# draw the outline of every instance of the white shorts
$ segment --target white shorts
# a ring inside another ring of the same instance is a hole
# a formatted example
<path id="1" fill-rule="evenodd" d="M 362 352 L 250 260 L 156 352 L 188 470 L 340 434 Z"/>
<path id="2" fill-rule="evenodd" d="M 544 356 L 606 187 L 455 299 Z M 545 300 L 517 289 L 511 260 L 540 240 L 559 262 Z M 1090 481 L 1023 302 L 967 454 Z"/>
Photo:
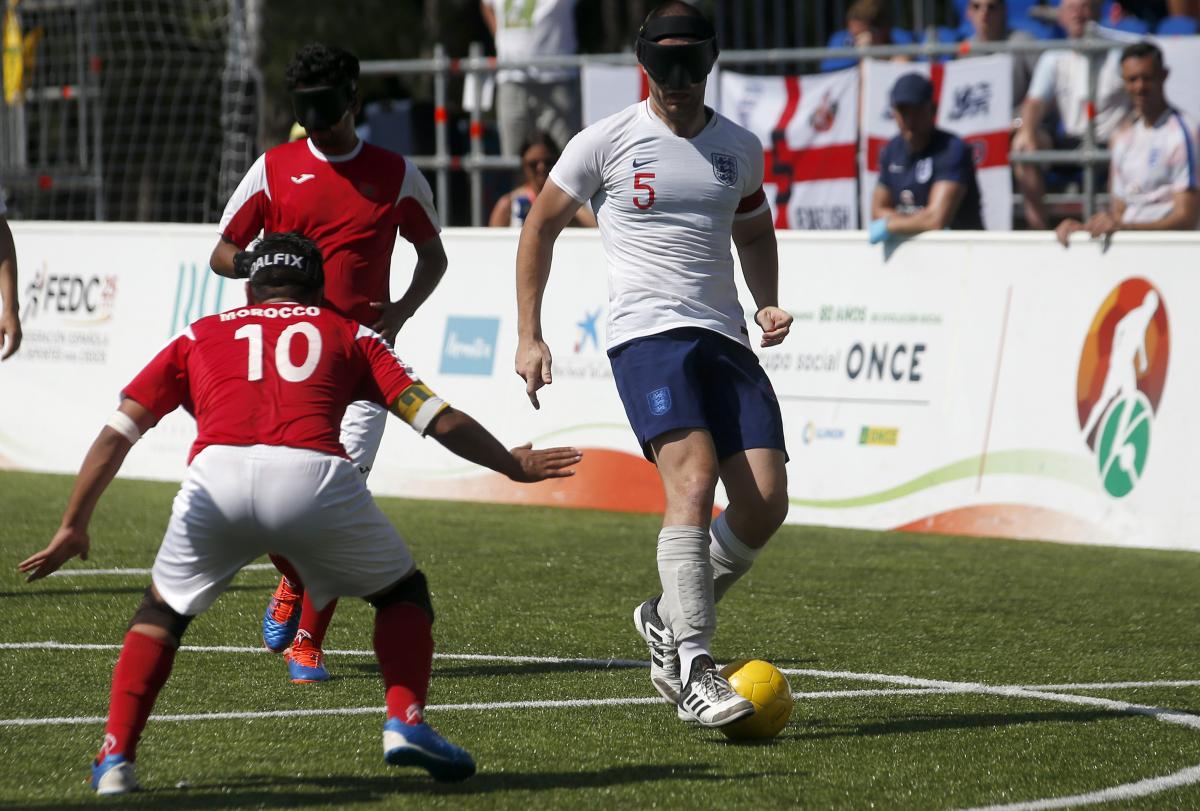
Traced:
<path id="1" fill-rule="evenodd" d="M 368 476 L 374 465 L 387 422 L 388 410 L 370 401 L 354 401 L 347 407 L 341 425 L 340 440 L 350 458 L 356 464 L 364 479 Z"/>
<path id="2" fill-rule="evenodd" d="M 242 447 L 216 445 L 204 449 L 194 458 L 173 504 L 172 516 L 152 570 L 153 583 L 165 601 L 178 613 L 193 616 L 209 608 L 243 566 L 266 552 L 284 555 L 296 568 L 314 605 L 319 609 L 338 596 L 366 596 L 381 591 L 411 573 L 415 563 L 403 539 L 375 504 L 356 465 L 344 459 L 311 450 L 261 445 Z"/>

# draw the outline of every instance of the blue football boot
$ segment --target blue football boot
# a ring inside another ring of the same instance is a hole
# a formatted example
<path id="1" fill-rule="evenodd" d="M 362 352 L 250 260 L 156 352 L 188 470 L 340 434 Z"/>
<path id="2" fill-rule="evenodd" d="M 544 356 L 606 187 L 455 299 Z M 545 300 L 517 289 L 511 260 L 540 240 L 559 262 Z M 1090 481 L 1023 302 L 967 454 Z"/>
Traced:
<path id="1" fill-rule="evenodd" d="M 98 795 L 107 796 L 125 794 L 139 789 L 134 770 L 134 763 L 130 761 L 122 754 L 110 754 L 98 761 L 93 761 L 91 785 Z"/>
<path id="2" fill-rule="evenodd" d="M 323 653 L 321 649 L 313 645 L 305 631 L 299 631 L 293 644 L 284 654 L 288 664 L 290 678 L 293 683 L 300 684 L 322 682 L 331 678 L 323 663 Z"/>
<path id="3" fill-rule="evenodd" d="M 262 620 L 262 634 L 265 647 L 276 654 L 283 651 L 291 645 L 296 635 L 301 615 L 303 591 L 294 590 L 286 577 L 282 577 L 278 586 L 268 604 Z"/>
<path id="4" fill-rule="evenodd" d="M 389 718 L 385 725 L 383 736 L 385 761 L 391 765 L 409 765 L 422 767 L 436 780 L 442 782 L 455 782 L 465 780 L 476 773 L 476 765 L 470 754 L 464 749 L 446 740 L 425 722 L 413 725 L 403 723 L 399 718 Z"/>

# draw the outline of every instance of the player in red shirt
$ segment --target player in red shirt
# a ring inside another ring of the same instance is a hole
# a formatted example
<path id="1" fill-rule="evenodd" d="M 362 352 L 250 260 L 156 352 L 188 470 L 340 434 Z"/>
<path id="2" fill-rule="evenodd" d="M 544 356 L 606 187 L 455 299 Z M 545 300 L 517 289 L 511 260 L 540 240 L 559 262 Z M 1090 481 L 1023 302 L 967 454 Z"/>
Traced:
<path id="1" fill-rule="evenodd" d="M 359 140 L 353 119 L 361 104 L 357 98 L 358 60 L 346 50 L 314 43 L 300 48 L 287 67 L 286 78 L 297 119 L 308 131 L 308 138 L 277 146 L 258 158 L 229 201 L 220 224 L 221 236 L 210 260 L 215 273 L 235 277 L 234 257 L 260 233 L 298 232 L 316 242 L 326 262 L 326 306 L 379 332 L 390 344 L 405 322 L 435 289 L 447 265 L 429 185 L 416 167 L 402 156 Z M 269 603 L 263 619 L 263 641 L 272 652 L 285 651 L 292 680 L 299 683 L 328 680 L 321 648 L 336 602 L 319 613 L 307 599 L 294 581 L 284 576 Z M 385 411 L 369 401 L 358 401 L 348 408 L 342 426 L 341 441 L 365 477 L 372 468 L 387 420 Z M 398 233 L 412 243 L 418 256 L 410 286 L 400 299 L 390 304 L 391 259 Z M 274 559 L 281 571 L 288 572 L 286 561 Z"/>
<path id="2" fill-rule="evenodd" d="M 424 767 L 436 780 L 462 780 L 474 774 L 476 764 L 466 751 L 443 739 L 422 719 L 433 654 L 433 613 L 427 583 L 404 542 L 374 502 L 361 475 L 339 442 L 339 424 L 346 406 L 356 397 L 377 403 L 461 457 L 524 482 L 570 475 L 581 454 L 572 448 L 506 450 L 485 428 L 435 395 L 394 355 L 379 334 L 320 306 L 323 275 L 320 253 L 312 242 L 294 233 L 264 237 L 254 252 L 239 259 L 247 266 L 249 305 L 198 320 L 173 340 L 124 388 L 122 403 L 89 449 L 59 528 L 48 547 L 19 564 L 31 581 L 50 575 L 73 556 L 88 557 L 90 516 L 135 441 L 180 405 L 195 416 L 199 430 L 143 602 L 134 614 L 114 672 L 105 738 L 93 766 L 92 786 L 101 794 L 122 794 L 137 788 L 134 769 L 138 739 L 171 669 L 180 638 L 193 618 L 211 605 L 243 566 L 264 553 L 282 553 L 318 608 L 340 595 L 362 596 L 376 607 L 374 646 L 384 682 L 388 717 L 383 731 L 386 762 Z"/>

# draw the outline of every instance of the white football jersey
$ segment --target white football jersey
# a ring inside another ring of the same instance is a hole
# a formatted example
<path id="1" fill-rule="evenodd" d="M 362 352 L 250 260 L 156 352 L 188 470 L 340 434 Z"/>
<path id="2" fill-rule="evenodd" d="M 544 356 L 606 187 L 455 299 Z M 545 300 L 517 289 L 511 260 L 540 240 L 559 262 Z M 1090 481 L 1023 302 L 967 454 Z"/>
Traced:
<path id="1" fill-rule="evenodd" d="M 550 173 L 550 180 L 575 200 L 591 202 L 599 223 L 609 274 L 609 307 L 607 345 L 610 349 L 629 340 L 679 327 L 706 327 L 750 347 L 743 311 L 737 298 L 731 242 L 733 221 L 758 215 L 769 208 L 762 190 L 764 152 L 757 136 L 715 112 L 703 130 L 691 139 L 678 137 L 642 101 L 585 129 L 573 137 Z"/>

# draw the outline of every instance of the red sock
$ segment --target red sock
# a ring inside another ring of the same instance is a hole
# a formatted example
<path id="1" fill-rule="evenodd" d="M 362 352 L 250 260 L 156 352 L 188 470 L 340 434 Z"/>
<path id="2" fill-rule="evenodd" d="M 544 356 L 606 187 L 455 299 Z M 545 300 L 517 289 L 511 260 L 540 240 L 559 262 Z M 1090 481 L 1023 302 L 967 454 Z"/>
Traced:
<path id="1" fill-rule="evenodd" d="M 290 585 L 294 591 L 304 591 L 303 582 L 294 568 L 286 558 L 275 554 L 269 554 L 268 557 L 280 573 L 289 581 Z"/>
<path id="2" fill-rule="evenodd" d="M 307 635 L 311 644 L 318 648 L 322 648 L 325 635 L 336 609 L 337 600 L 330 601 L 322 610 L 317 611 L 310 601 L 309 594 L 305 592 L 302 604 L 302 611 L 299 625 L 298 634 L 302 632 Z"/>
<path id="3" fill-rule="evenodd" d="M 384 682 L 388 718 L 397 718 L 408 724 L 421 724 L 431 671 L 434 645 L 429 617 L 419 606 L 401 601 L 377 610 L 374 631 L 374 647 Z"/>
<path id="4" fill-rule="evenodd" d="M 98 759 L 108 754 L 123 754 L 132 762 L 136 757 L 136 746 L 161 688 L 170 674 L 176 650 L 174 645 L 130 630 L 126 635 L 112 678 L 110 705 L 105 737 Z"/>

